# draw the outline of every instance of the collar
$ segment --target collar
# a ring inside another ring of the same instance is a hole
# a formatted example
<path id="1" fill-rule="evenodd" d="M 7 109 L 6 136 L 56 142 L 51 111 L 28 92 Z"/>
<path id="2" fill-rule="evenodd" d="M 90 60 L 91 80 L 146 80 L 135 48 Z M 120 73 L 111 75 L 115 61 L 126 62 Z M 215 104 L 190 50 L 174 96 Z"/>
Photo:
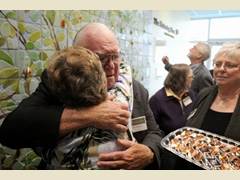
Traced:
<path id="1" fill-rule="evenodd" d="M 192 70 L 193 71 L 199 66 L 203 63 L 197 63 L 199 64 L 190 65 L 190 67 Z"/>
<path id="2" fill-rule="evenodd" d="M 181 99 L 184 94 L 188 94 L 188 90 L 185 90 L 180 96 L 180 97 L 174 93 L 171 89 L 167 88 L 165 88 L 166 94 L 167 97 L 171 97 L 172 96 L 179 100 L 180 102 L 181 100 Z"/>

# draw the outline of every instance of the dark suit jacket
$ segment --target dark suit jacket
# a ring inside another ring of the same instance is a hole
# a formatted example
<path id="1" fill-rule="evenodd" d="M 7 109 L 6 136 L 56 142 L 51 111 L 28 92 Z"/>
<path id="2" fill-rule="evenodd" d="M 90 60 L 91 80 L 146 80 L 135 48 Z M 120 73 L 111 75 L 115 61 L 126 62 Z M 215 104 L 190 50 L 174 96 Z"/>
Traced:
<path id="1" fill-rule="evenodd" d="M 196 96 L 202 89 L 203 89 L 207 87 L 210 87 L 214 85 L 214 82 L 212 77 L 209 71 L 205 66 L 203 63 L 201 64 L 195 69 L 193 73 L 194 77 L 194 80 L 192 82 L 191 87 L 194 91 Z"/>
<path id="2" fill-rule="evenodd" d="M 195 96 L 203 89 L 210 86 L 214 85 L 214 82 L 212 77 L 209 71 L 203 63 L 202 63 L 194 70 L 193 74 L 194 78 L 191 85 L 191 90 L 192 88 L 195 93 Z M 165 66 L 165 68 L 167 71 L 171 68 L 171 64 L 167 66 Z"/>
<path id="3" fill-rule="evenodd" d="M 55 147 L 58 142 L 58 133 L 61 116 L 64 108 L 62 103 L 52 93 L 50 89 L 46 70 L 44 70 L 41 76 L 41 81 L 38 87 L 34 93 L 29 97 L 23 100 L 15 110 L 10 114 L 6 117 L 0 129 L 0 142 L 4 145 L 14 149 L 27 148 L 32 148 L 40 146 L 45 147 Z M 155 121 L 151 110 L 148 103 L 148 91 L 137 81 L 133 80 L 134 98 L 132 117 L 146 116 L 147 124 L 148 129 L 145 131 L 137 132 L 133 134 L 139 143 L 147 145 L 154 152 L 156 160 L 147 168 L 154 169 L 159 169 L 160 165 L 160 153 L 162 149 L 160 142 L 163 137 L 163 132 L 159 128 Z"/>

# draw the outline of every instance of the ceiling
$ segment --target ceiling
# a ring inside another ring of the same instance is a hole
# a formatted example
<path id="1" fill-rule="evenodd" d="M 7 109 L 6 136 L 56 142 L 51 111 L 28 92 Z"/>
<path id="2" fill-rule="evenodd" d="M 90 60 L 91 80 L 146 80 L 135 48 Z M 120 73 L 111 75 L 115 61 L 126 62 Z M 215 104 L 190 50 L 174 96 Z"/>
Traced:
<path id="1" fill-rule="evenodd" d="M 235 17 L 240 17 L 240 10 L 186 10 L 187 14 L 189 15 L 191 19 L 201 19 L 218 18 Z"/>

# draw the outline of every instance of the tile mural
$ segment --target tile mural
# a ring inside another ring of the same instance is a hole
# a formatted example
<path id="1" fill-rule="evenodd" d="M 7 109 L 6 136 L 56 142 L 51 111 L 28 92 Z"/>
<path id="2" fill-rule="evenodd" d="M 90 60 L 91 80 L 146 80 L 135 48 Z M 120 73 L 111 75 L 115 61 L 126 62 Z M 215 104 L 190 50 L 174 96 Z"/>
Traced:
<path id="1" fill-rule="evenodd" d="M 71 46 L 74 36 L 81 27 L 90 22 L 101 22 L 108 26 L 114 33 L 118 39 L 121 50 L 125 55 L 123 60 L 132 67 L 133 77 L 139 81 L 147 88 L 149 88 L 150 70 L 150 50 L 152 42 L 152 11 L 136 10 L 68 10 L 0 10 L 0 126 L 7 115 L 17 107 L 21 100 L 29 96 L 36 88 L 40 80 L 40 76 L 44 68 L 48 68 L 48 63 L 55 51 Z M 37 168 L 41 159 L 30 148 L 18 149 L 11 149 L 0 144 L 0 169 L 5 170 L 33 170 Z"/>

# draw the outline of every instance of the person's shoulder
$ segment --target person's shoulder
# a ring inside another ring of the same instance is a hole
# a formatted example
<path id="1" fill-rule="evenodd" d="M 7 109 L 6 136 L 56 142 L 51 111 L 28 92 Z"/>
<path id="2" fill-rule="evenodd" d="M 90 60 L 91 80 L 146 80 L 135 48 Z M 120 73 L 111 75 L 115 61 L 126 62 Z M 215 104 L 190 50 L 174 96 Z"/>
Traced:
<path id="1" fill-rule="evenodd" d="M 191 95 L 194 95 L 195 96 L 194 90 L 191 88 L 190 88 L 188 93 Z"/>
<path id="2" fill-rule="evenodd" d="M 146 89 L 141 83 L 133 78 L 132 83 L 133 81 L 133 87 L 137 88 Z"/>
<path id="3" fill-rule="evenodd" d="M 42 73 L 41 72 L 41 77 L 47 77 L 48 76 L 47 73 L 47 69 L 44 69 Z"/>
<path id="4" fill-rule="evenodd" d="M 199 104 L 200 103 L 204 101 L 208 98 L 210 94 L 215 94 L 217 91 L 217 87 L 218 86 L 214 85 L 210 87 L 207 87 L 203 89 L 197 94 L 196 99 L 194 105 L 197 107 Z"/>
<path id="5" fill-rule="evenodd" d="M 212 91 L 217 88 L 216 85 L 212 85 L 214 86 L 207 87 L 202 89 L 198 94 L 198 96 L 200 96 L 208 94 Z"/>
<path id="6" fill-rule="evenodd" d="M 48 84 L 49 79 L 48 78 L 48 74 L 47 69 L 44 69 L 41 74 L 41 79 L 40 83 L 43 84 Z"/>
<path id="7" fill-rule="evenodd" d="M 148 100 L 149 94 L 149 93 L 147 89 L 138 81 L 134 79 L 133 78 L 132 84 L 133 82 L 133 90 L 134 98 L 135 100 L 139 99 L 137 100 L 142 100 L 147 98 Z"/>
<path id="8" fill-rule="evenodd" d="M 133 86 L 133 92 L 136 98 L 136 96 L 143 96 L 148 95 L 148 90 L 138 81 L 134 79 L 132 80 Z"/>
<path id="9" fill-rule="evenodd" d="M 204 64 L 200 64 L 197 69 L 200 71 L 208 71 L 209 73 L 209 71 L 205 65 Z"/>
<path id="10" fill-rule="evenodd" d="M 160 89 L 153 94 L 150 99 L 158 99 L 158 100 L 162 99 L 166 97 L 166 92 L 164 87 Z"/>
<path id="11" fill-rule="evenodd" d="M 196 72 L 196 78 L 200 77 L 199 78 L 201 77 L 202 79 L 203 77 L 206 78 L 211 78 L 212 80 L 212 77 L 209 70 L 207 68 L 204 64 L 201 64 L 196 70 L 197 74 Z"/>

